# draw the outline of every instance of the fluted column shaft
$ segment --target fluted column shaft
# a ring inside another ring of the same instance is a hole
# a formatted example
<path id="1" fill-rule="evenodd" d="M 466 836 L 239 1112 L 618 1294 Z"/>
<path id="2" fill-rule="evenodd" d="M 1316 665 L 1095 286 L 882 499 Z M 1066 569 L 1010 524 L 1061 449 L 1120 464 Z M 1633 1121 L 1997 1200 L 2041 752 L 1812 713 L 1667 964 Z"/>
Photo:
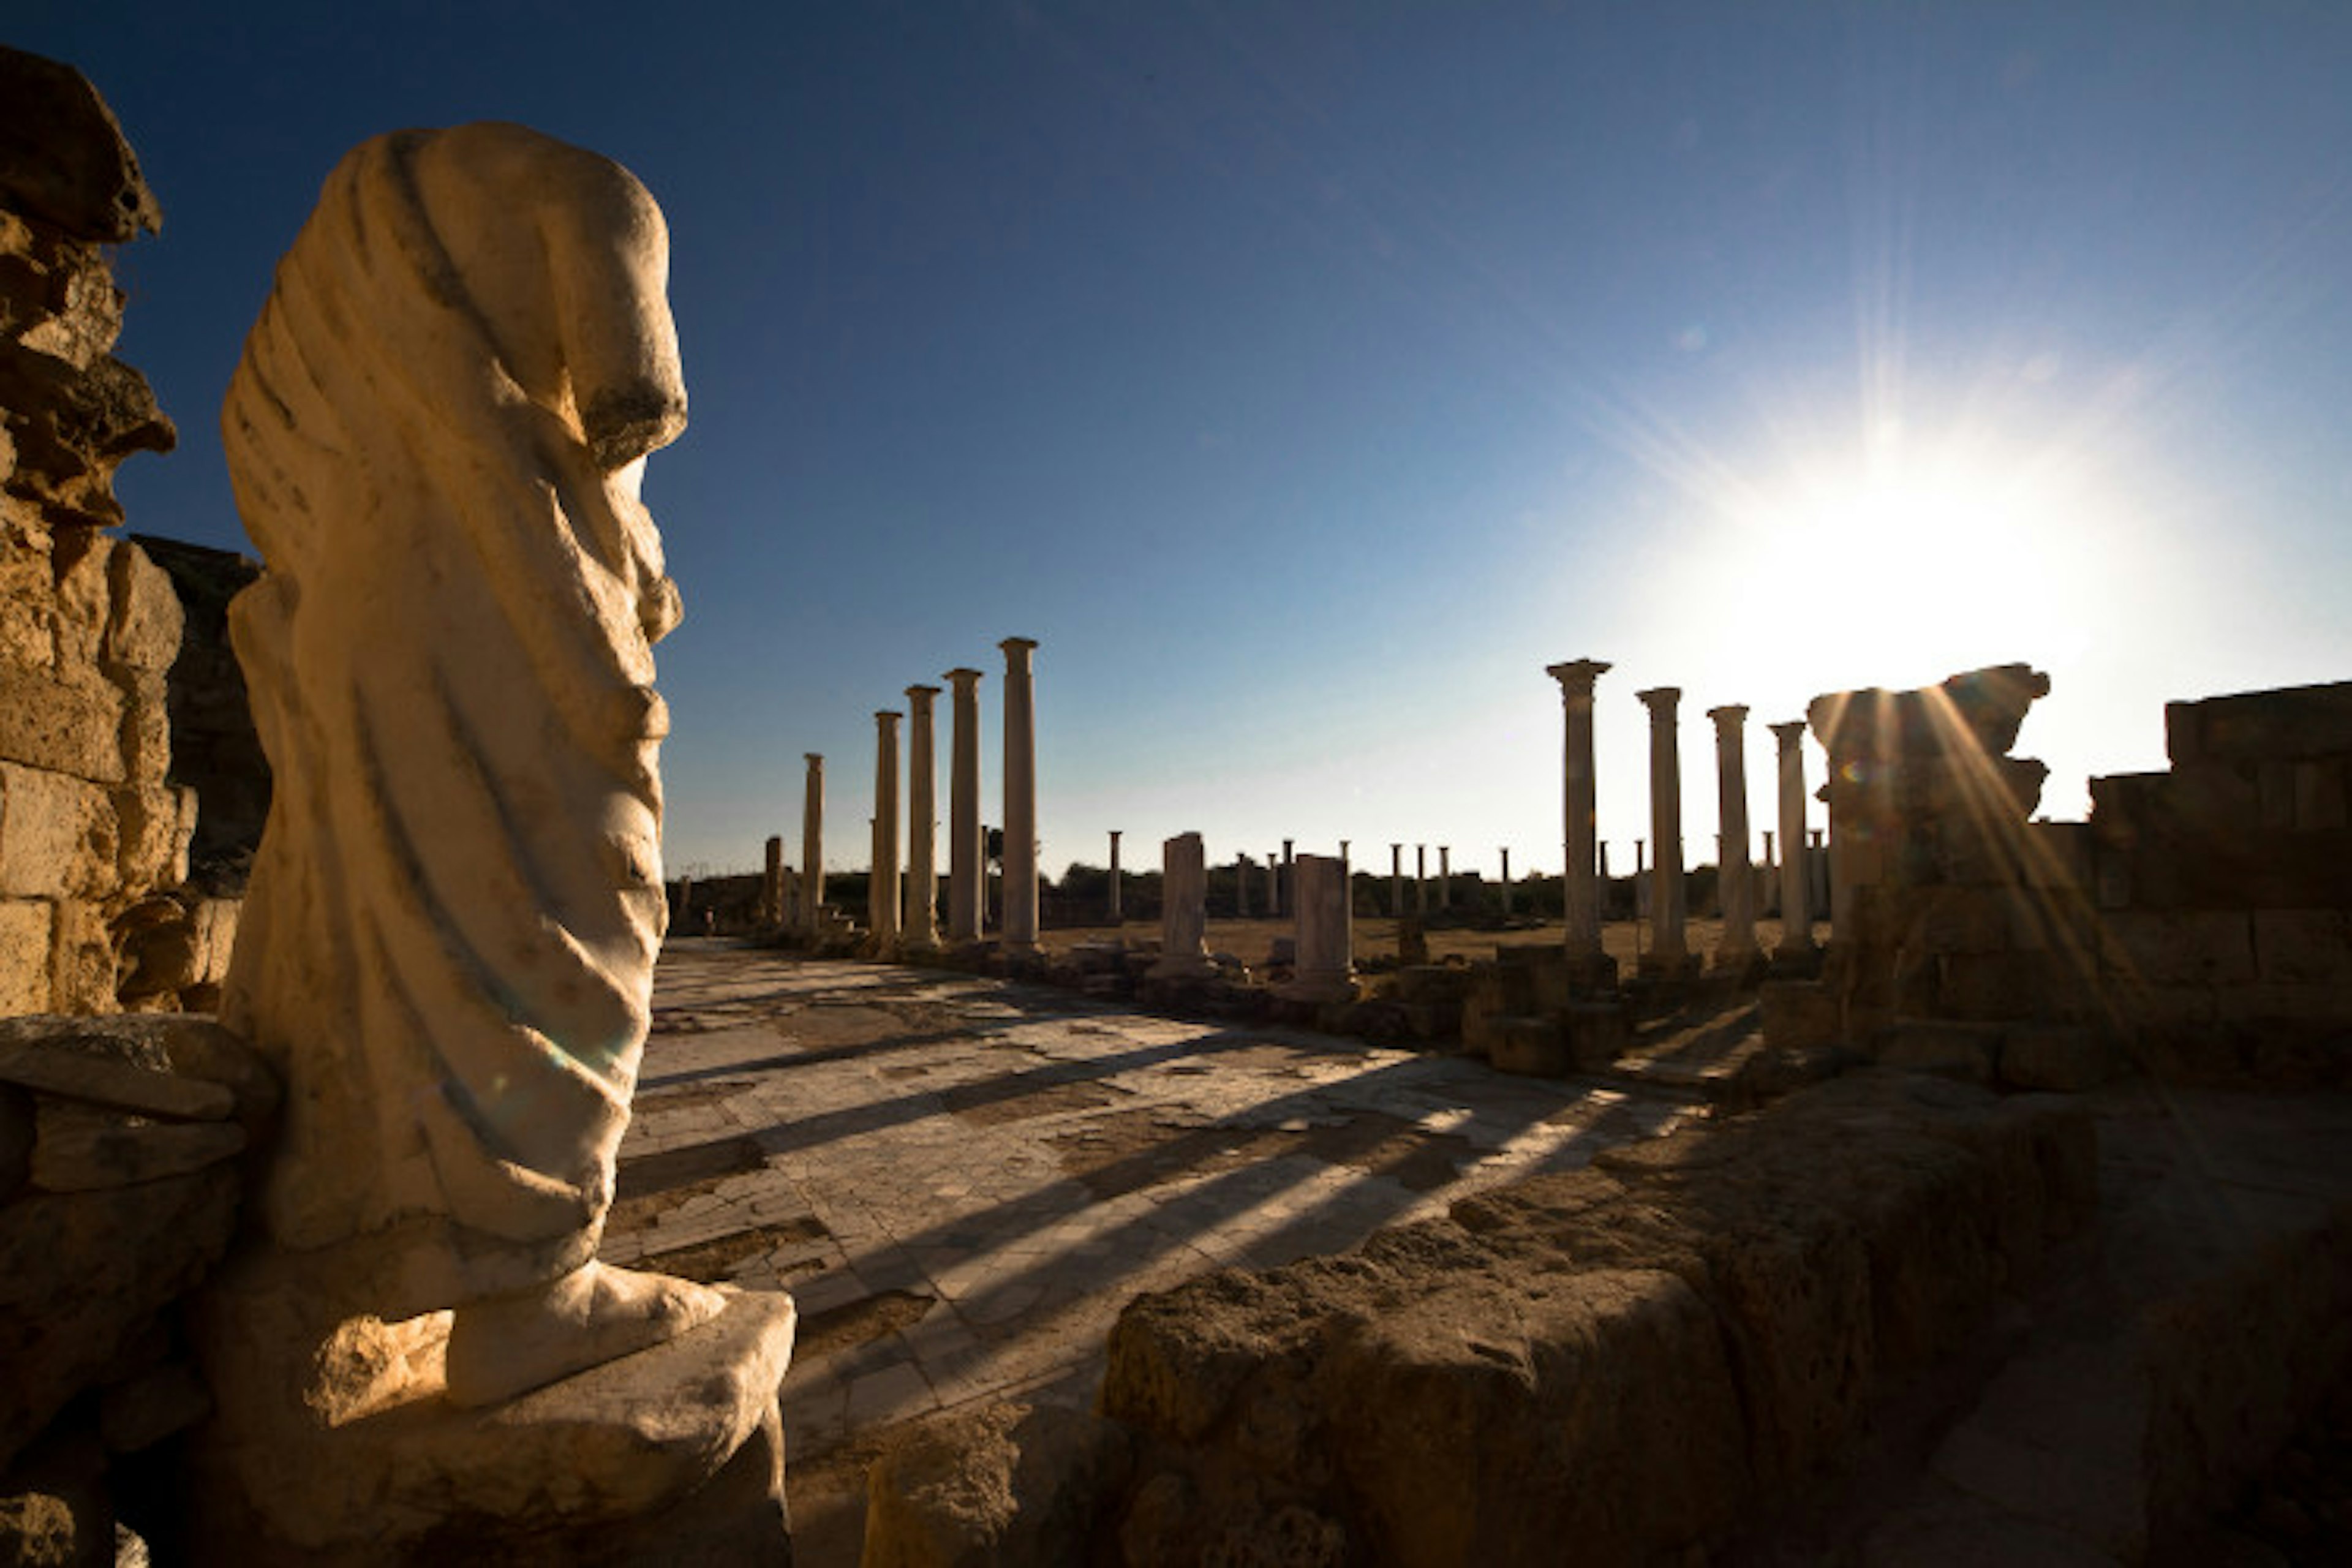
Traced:
<path id="1" fill-rule="evenodd" d="M 1655 942 L 1645 961 L 1658 967 L 1678 967 L 1688 960 L 1684 882 L 1677 718 L 1680 689 L 1662 687 L 1636 694 L 1650 710 L 1652 821 L 1654 853 L 1652 858 L 1652 922 Z"/>
<path id="2" fill-rule="evenodd" d="M 819 753 L 805 753 L 803 875 L 800 894 L 800 930 L 812 934 L 817 930 L 824 901 L 824 757 Z"/>
<path id="3" fill-rule="evenodd" d="M 1036 817 L 1034 667 L 1034 639 L 1008 637 L 999 645 L 1006 658 L 1004 706 L 1004 751 L 1003 943 L 1010 952 L 1024 952 L 1035 950 L 1038 927 L 1038 840 Z"/>
<path id="4" fill-rule="evenodd" d="M 902 715 L 893 710 L 877 711 L 877 753 L 871 867 L 869 881 L 869 927 L 877 951 L 896 945 L 900 932 L 900 871 L 898 818 L 898 722 Z"/>
<path id="5" fill-rule="evenodd" d="M 1797 959 L 1814 952 L 1806 835 L 1806 792 L 1803 745 L 1808 725 L 1801 720 L 1769 725 L 1778 742 L 1779 816 L 1781 853 L 1780 874 L 1782 938 L 1775 955 Z"/>
<path id="6" fill-rule="evenodd" d="M 1743 727 L 1749 710 L 1741 705 L 1725 705 L 1707 710 L 1716 726 L 1720 839 L 1717 871 L 1724 930 L 1716 956 L 1717 964 L 1743 964 L 1755 956 L 1756 881 L 1750 858 Z"/>
<path id="7" fill-rule="evenodd" d="M 980 939 L 985 919 L 984 847 L 980 809 L 981 743 L 978 686 L 983 672 L 961 667 L 945 673 L 951 689 L 952 725 L 950 805 L 950 881 L 948 901 L 948 934 L 950 941 L 964 944 Z"/>
<path id="8" fill-rule="evenodd" d="M 940 688 L 918 684 L 905 690 L 910 705 L 908 821 L 908 844 L 905 928 L 907 944 L 919 952 L 937 946 L 937 827 L 934 704 Z"/>
<path id="9" fill-rule="evenodd" d="M 1595 775 L 1593 732 L 1594 682 L 1612 667 L 1606 662 L 1584 659 L 1548 667 L 1548 671 L 1560 685 L 1565 714 L 1564 766 L 1564 944 L 1570 960 L 1598 960 L 1603 952 L 1596 878 Z"/>

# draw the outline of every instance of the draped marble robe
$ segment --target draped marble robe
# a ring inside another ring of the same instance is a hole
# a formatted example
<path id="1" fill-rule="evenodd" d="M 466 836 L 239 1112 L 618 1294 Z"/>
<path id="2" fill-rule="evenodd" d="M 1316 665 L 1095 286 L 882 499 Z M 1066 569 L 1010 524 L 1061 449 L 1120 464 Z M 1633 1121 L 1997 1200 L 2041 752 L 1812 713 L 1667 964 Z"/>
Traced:
<path id="1" fill-rule="evenodd" d="M 667 235 L 651 196 L 619 165 L 515 125 L 478 125 L 377 137 L 342 160 L 285 259 L 234 378 L 222 422 L 239 509 L 268 569 L 232 605 L 232 634 L 274 775 L 274 796 L 225 992 L 224 1017 L 275 1060 L 289 1086 L 285 1123 L 263 1202 L 268 1233 L 387 1320 L 537 1287 L 593 1258 L 648 1022 L 652 970 L 664 929 L 656 746 L 667 728 L 650 650 L 680 614 L 639 489 L 644 458 L 683 429 L 687 401 L 665 289 Z"/>

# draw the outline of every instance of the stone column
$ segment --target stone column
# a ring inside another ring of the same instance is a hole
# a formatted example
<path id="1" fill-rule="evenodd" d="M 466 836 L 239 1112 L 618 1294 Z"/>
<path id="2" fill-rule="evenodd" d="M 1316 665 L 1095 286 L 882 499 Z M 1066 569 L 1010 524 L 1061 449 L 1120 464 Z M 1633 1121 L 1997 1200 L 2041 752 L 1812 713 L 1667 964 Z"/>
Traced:
<path id="1" fill-rule="evenodd" d="M 928 952 L 938 946 L 936 763 L 934 740 L 934 702 L 940 688 L 918 684 L 905 689 L 910 704 L 908 822 L 908 847 L 904 931 L 906 946 L 916 952 Z"/>
<path id="2" fill-rule="evenodd" d="M 955 943 L 978 942 L 983 930 L 985 903 L 984 846 L 980 807 L 981 745 L 978 685 L 983 672 L 961 667 L 945 673 L 950 685 L 952 715 L 950 816 L 950 884 L 948 899 L 948 937 Z"/>
<path id="3" fill-rule="evenodd" d="M 1717 968 L 1744 968 L 1755 961 L 1756 881 L 1750 858 L 1743 727 L 1749 710 L 1740 705 L 1723 705 L 1707 711 L 1717 730 L 1720 845 L 1717 859 L 1719 899 L 1723 921 L 1722 937 L 1713 960 Z"/>
<path id="4" fill-rule="evenodd" d="M 1450 847 L 1439 846 L 1439 873 L 1437 886 L 1437 905 L 1442 910 L 1450 908 Z"/>
<path id="5" fill-rule="evenodd" d="M 1512 881 L 1509 865 L 1509 852 L 1507 847 L 1499 850 L 1500 859 L 1500 890 L 1501 912 L 1506 918 L 1511 914 L 1513 899 Z"/>
<path id="6" fill-rule="evenodd" d="M 1606 662 L 1584 659 L 1547 667 L 1561 689 L 1565 718 L 1564 764 L 1564 943 L 1572 973 L 1607 972 L 1601 978 L 1613 983 L 1615 964 L 1605 958 L 1602 947 L 1598 881 L 1595 875 L 1597 850 L 1593 728 L 1593 700 L 1596 679 L 1612 667 Z"/>
<path id="7" fill-rule="evenodd" d="M 1428 911 L 1427 859 L 1427 846 L 1416 846 L 1416 868 L 1414 883 L 1414 914 L 1423 917 Z"/>
<path id="8" fill-rule="evenodd" d="M 1188 832 L 1163 841 L 1162 926 L 1160 956 L 1147 973 L 1150 978 L 1201 978 L 1215 973 L 1205 948 L 1206 866 L 1202 837 L 1198 832 Z"/>
<path id="9" fill-rule="evenodd" d="M 760 915 L 760 922 L 764 925 L 781 924 L 785 920 L 783 852 L 783 842 L 781 836 L 772 836 L 765 841 Z"/>
<path id="10" fill-rule="evenodd" d="M 1293 873 L 1295 864 L 1294 843 L 1293 839 L 1286 838 L 1283 842 L 1281 869 L 1277 884 L 1278 900 L 1276 906 L 1269 911 L 1278 917 L 1284 915 L 1296 916 L 1296 896 Z"/>
<path id="11" fill-rule="evenodd" d="M 877 728 L 875 796 L 868 910 L 871 948 L 878 955 L 895 951 L 900 936 L 900 871 L 898 822 L 898 722 L 902 715 L 893 710 L 878 710 L 875 715 Z"/>
<path id="12" fill-rule="evenodd" d="M 1277 987 L 1277 994 L 1288 1000 L 1315 1003 L 1352 1000 L 1357 992 L 1352 977 L 1352 920 L 1346 890 L 1345 861 L 1330 857 L 1308 855 L 1296 858 L 1294 890 L 1296 921 L 1294 979 Z"/>
<path id="13" fill-rule="evenodd" d="M 1004 706 L 1003 944 L 1010 953 L 1034 952 L 1038 926 L 1038 838 L 1035 809 L 1034 679 L 1034 638 L 1008 637 L 999 645 L 1006 658 Z"/>
<path id="14" fill-rule="evenodd" d="M 1109 868 L 1108 900 L 1108 923 L 1115 927 L 1122 923 L 1120 854 L 1121 830 L 1109 830 Z M 1205 867 L 1203 868 L 1202 896 L 1205 909 Z"/>
<path id="15" fill-rule="evenodd" d="M 1402 867 L 1402 843 L 1391 843 L 1391 919 L 1401 919 L 1404 912 L 1403 888 Z"/>
<path id="16" fill-rule="evenodd" d="M 1636 693 L 1651 712 L 1651 802 L 1654 841 L 1652 912 L 1654 942 L 1642 963 L 1644 973 L 1664 977 L 1681 974 L 1691 967 L 1686 937 L 1676 710 L 1681 689 L 1668 687 Z"/>
<path id="17" fill-rule="evenodd" d="M 1776 851 L 1776 834 L 1774 829 L 1762 829 L 1763 855 L 1759 868 L 1759 916 L 1778 916 L 1780 908 L 1779 866 Z"/>
<path id="18" fill-rule="evenodd" d="M 1780 913 L 1783 935 L 1774 958 L 1783 962 L 1810 961 L 1817 950 L 1811 935 L 1812 920 L 1806 847 L 1806 794 L 1803 745 L 1808 726 L 1805 721 L 1792 721 L 1769 726 L 1778 741 L 1779 832 L 1783 849 L 1780 879 Z"/>
<path id="19" fill-rule="evenodd" d="M 824 808 L 824 759 L 821 754 L 806 752 L 803 824 L 803 852 L 799 926 L 803 932 L 814 935 L 819 929 L 824 900 L 823 826 Z"/>
<path id="20" fill-rule="evenodd" d="M 1236 856 L 1235 868 L 1236 906 L 1235 912 L 1236 919 L 1249 919 L 1250 903 L 1248 887 L 1248 876 L 1249 865 L 1245 853 L 1241 853 Z"/>
<path id="21" fill-rule="evenodd" d="M 1280 884 L 1281 862 L 1276 854 L 1270 851 L 1265 863 L 1266 911 L 1269 918 L 1278 917 L 1281 908 L 1281 894 Z"/>

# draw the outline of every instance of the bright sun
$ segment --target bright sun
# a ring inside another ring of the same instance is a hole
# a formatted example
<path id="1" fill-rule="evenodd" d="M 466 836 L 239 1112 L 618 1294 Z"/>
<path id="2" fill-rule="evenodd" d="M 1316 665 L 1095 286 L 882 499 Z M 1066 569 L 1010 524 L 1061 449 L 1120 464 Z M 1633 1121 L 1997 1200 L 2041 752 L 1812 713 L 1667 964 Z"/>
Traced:
<path id="1" fill-rule="evenodd" d="M 1957 670 L 2021 658 L 2046 666 L 2069 661 L 2089 643 L 2099 607 L 2093 539 L 2104 530 L 2093 504 L 2061 463 L 1958 442 L 1919 454 L 1890 439 L 1858 461 L 1801 467 L 1787 482 L 1726 507 L 1727 538 L 1713 594 L 1721 626 L 1736 633 L 1755 674 L 1790 677 L 1931 681 Z M 1810 668 L 1832 653 L 1843 677 Z"/>

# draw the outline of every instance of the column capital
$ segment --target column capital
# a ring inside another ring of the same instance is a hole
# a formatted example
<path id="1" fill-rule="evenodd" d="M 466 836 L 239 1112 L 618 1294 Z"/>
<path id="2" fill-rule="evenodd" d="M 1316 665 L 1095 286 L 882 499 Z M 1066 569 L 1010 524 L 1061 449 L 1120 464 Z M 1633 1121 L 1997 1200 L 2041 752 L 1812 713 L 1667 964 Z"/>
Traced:
<path id="1" fill-rule="evenodd" d="M 1786 750 L 1801 745 L 1808 728 L 1807 721 L 1795 720 L 1769 724 L 1768 728 L 1778 739 L 1781 749 Z"/>
<path id="2" fill-rule="evenodd" d="M 1560 684 L 1564 698 L 1580 697 L 1591 698 L 1597 677 L 1613 668 L 1610 663 L 1590 659 L 1580 659 L 1547 666 L 1545 671 Z"/>
<path id="3" fill-rule="evenodd" d="M 1039 645 L 1036 639 L 1015 636 L 1002 639 L 998 645 L 1010 659 L 1023 658 L 1036 648 Z"/>
<path id="4" fill-rule="evenodd" d="M 966 667 L 959 667 L 944 673 L 942 679 L 961 689 L 982 679 L 985 672 Z"/>
<path id="5" fill-rule="evenodd" d="M 922 707 L 930 699 L 940 693 L 942 688 L 922 684 L 915 684 L 905 689 L 905 694 L 916 707 Z"/>
<path id="6" fill-rule="evenodd" d="M 1681 689 L 1674 687 L 1659 687 L 1635 693 L 1637 699 L 1650 709 L 1654 721 L 1670 719 L 1675 715 L 1682 692 Z"/>
<path id="7" fill-rule="evenodd" d="M 874 715 L 877 724 L 885 728 L 900 720 L 904 716 L 897 710 L 877 710 Z"/>
<path id="8" fill-rule="evenodd" d="M 1740 704 L 1726 704 L 1706 710 L 1706 716 L 1715 722 L 1719 730 L 1727 731 L 1735 729 L 1745 722 L 1750 710 L 1748 706 Z"/>
<path id="9" fill-rule="evenodd" d="M 822 753 L 804 753 L 804 762 L 813 768 L 822 769 L 824 759 Z"/>

